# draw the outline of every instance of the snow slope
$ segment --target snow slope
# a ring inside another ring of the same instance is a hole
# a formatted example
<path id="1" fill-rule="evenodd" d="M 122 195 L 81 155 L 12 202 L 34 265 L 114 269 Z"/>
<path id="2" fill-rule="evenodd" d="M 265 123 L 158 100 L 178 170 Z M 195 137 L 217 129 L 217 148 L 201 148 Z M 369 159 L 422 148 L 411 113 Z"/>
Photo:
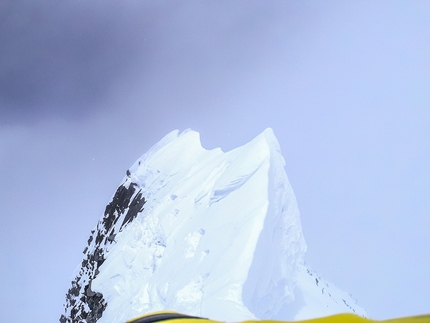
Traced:
<path id="1" fill-rule="evenodd" d="M 180 133 L 176 130 L 167 135 L 132 166 L 107 207 L 104 215 L 90 235 L 84 259 L 66 296 L 65 312 L 60 322 L 90 322 L 109 323 L 120 322 L 145 313 L 166 309 L 226 321 L 235 321 L 257 318 L 288 319 L 301 319 L 342 312 L 366 313 L 348 295 L 322 279 L 305 267 L 304 258 L 306 247 L 300 224 L 300 217 L 295 197 L 284 169 L 284 161 L 277 141 L 271 129 L 267 129 L 248 144 L 225 153 L 219 149 L 207 150 L 201 147 L 199 133 L 189 130 Z"/>

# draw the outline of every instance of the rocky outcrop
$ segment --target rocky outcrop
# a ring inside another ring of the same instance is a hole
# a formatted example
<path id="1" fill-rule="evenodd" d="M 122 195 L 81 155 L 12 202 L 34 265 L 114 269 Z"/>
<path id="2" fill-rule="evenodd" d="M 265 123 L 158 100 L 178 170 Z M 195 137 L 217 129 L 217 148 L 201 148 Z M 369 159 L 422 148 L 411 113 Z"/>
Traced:
<path id="1" fill-rule="evenodd" d="M 124 183 L 119 186 L 111 201 L 106 207 L 103 218 L 98 223 L 95 229 L 92 230 L 86 247 L 83 252 L 85 255 L 82 261 L 80 269 L 72 283 L 71 287 L 66 294 L 65 312 L 60 318 L 60 323 L 95 323 L 102 316 L 107 304 L 101 293 L 96 292 L 91 289 L 91 283 L 97 276 L 100 268 L 104 262 L 110 246 L 115 243 L 116 234 L 135 219 L 142 210 L 146 201 L 141 192 L 137 183 L 136 185 L 128 176 Z"/>

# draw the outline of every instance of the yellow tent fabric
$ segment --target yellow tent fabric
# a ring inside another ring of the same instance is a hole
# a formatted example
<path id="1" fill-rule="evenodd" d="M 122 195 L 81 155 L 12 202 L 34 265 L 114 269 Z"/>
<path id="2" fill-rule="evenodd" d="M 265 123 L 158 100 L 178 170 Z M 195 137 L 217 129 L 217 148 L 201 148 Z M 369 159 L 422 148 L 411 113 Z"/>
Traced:
<path id="1" fill-rule="evenodd" d="M 383 320 L 375 320 L 364 318 L 360 316 L 352 314 L 338 314 L 338 315 L 299 321 L 294 321 L 294 323 L 372 323 L 382 322 L 391 323 L 430 323 L 430 314 L 426 315 L 415 316 Z M 164 311 L 150 314 L 138 317 L 126 322 L 127 323 L 154 323 L 158 322 L 169 323 L 224 323 L 200 317 L 191 316 L 173 312 Z M 243 321 L 242 323 L 292 323 L 292 321 L 261 320 L 260 320 Z"/>

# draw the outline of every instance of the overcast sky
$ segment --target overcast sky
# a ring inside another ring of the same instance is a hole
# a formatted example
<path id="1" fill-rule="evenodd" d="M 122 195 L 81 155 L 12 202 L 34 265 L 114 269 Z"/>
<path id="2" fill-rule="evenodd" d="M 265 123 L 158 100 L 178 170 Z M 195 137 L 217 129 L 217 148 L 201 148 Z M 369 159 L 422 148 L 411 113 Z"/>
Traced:
<path id="1" fill-rule="evenodd" d="M 208 149 L 219 147 L 226 151 L 250 141 L 267 127 L 273 127 L 286 160 L 286 170 L 298 200 L 304 234 L 308 246 L 307 263 L 322 276 L 353 295 L 372 317 L 379 319 L 430 312 L 430 7 L 428 0 L 387 1 L 262 1 L 64 0 L 4 0 L 0 5 L 0 322 L 56 322 L 63 311 L 62 305 L 75 268 L 80 262 L 87 239 L 129 166 L 170 130 L 191 128 L 200 132 L 203 146 Z"/>

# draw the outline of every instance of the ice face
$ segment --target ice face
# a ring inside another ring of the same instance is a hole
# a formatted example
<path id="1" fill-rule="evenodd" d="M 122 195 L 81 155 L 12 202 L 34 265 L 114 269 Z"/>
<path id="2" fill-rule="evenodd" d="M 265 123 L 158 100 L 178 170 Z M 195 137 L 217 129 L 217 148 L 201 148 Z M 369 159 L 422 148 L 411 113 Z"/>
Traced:
<path id="1" fill-rule="evenodd" d="M 309 295 L 308 289 L 300 278 L 305 270 L 303 259 L 306 247 L 301 228 L 300 217 L 295 197 L 284 169 L 284 161 L 277 141 L 271 129 L 266 130 L 245 146 L 223 153 L 220 149 L 207 150 L 201 147 L 199 133 L 189 130 L 182 133 L 175 131 L 167 135 L 132 166 L 107 207 L 104 215 L 93 232 L 86 250 L 84 262 L 67 296 L 66 312 L 61 322 L 75 322 L 86 317 L 88 322 L 120 322 L 142 314 L 165 309 L 225 321 L 235 321 L 258 318 L 293 318 L 300 313 L 304 316 L 318 313 L 318 306 L 313 306 L 313 297 L 294 298 L 296 285 L 304 286 L 300 295 Z"/>

